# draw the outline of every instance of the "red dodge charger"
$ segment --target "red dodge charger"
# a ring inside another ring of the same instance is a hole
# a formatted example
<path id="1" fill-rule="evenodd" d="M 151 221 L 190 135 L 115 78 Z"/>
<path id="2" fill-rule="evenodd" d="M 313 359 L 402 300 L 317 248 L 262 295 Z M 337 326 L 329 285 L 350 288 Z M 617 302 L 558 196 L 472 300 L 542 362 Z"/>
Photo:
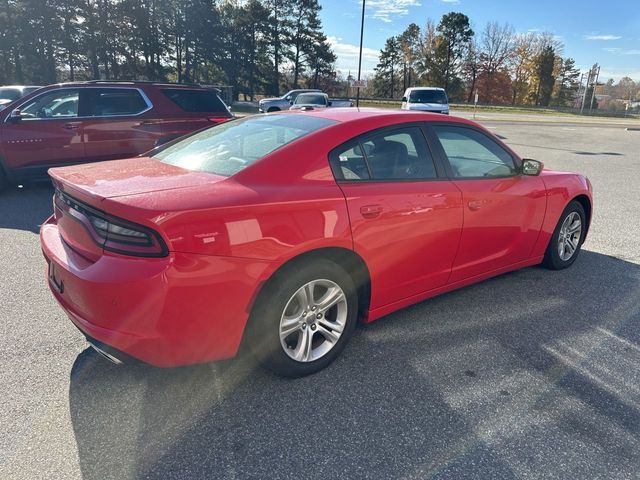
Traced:
<path id="1" fill-rule="evenodd" d="M 244 339 L 262 362 L 279 375 L 296 376 L 310 374 L 328 365 L 344 348 L 358 321 L 369 322 L 415 302 L 515 269 L 542 263 L 553 270 L 568 267 L 575 261 L 588 230 L 592 213 L 591 184 L 579 174 L 543 170 L 540 162 L 522 158 L 481 126 L 463 119 L 426 113 L 363 109 L 330 109 L 254 116 L 218 125 L 152 151 L 150 156 L 49 170 L 55 186 L 54 213 L 41 228 L 41 243 L 48 265 L 48 283 L 58 302 L 96 350 L 116 362 L 133 359 L 167 367 L 232 358 Z"/>

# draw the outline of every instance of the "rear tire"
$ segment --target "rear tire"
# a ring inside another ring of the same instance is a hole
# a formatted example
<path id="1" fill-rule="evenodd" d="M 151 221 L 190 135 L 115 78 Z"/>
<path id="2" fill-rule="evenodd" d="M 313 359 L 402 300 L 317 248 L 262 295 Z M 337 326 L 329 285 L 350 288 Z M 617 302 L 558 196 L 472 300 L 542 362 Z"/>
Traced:
<path id="1" fill-rule="evenodd" d="M 569 203 L 563 212 L 554 231 L 544 256 L 543 265 L 548 268 L 554 270 L 560 270 L 568 267 L 572 265 L 578 256 L 583 242 L 586 230 L 586 217 L 584 209 L 580 203 L 574 200 Z"/>
<path id="2" fill-rule="evenodd" d="M 356 327 L 358 308 L 358 296 L 351 276 L 340 266 L 332 261 L 322 259 L 304 263 L 295 263 L 278 272 L 263 289 L 252 310 L 247 328 L 247 339 L 250 349 L 263 366 L 280 376 L 289 377 L 300 377 L 315 373 L 329 365 L 342 351 Z"/>

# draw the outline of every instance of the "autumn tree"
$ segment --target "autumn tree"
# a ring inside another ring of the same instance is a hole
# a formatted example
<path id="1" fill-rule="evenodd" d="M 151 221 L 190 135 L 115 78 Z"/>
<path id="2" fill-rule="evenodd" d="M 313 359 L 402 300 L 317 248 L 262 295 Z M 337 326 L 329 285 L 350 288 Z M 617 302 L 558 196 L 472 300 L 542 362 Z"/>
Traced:
<path id="1" fill-rule="evenodd" d="M 402 54 L 403 84 L 403 90 L 414 85 L 416 80 L 415 69 L 420 47 L 421 33 L 420 28 L 416 23 L 411 23 L 405 30 L 403 33 L 398 36 L 398 40 Z"/>

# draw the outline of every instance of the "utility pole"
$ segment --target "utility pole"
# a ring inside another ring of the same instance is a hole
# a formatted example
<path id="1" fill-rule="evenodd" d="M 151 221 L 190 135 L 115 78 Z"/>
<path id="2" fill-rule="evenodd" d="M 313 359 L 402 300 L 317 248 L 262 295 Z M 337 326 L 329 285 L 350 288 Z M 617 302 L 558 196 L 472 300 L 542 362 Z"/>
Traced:
<path id="1" fill-rule="evenodd" d="M 589 111 L 590 114 L 592 112 L 593 104 L 595 96 L 595 89 L 597 85 L 599 76 L 600 68 L 599 64 L 594 64 L 593 68 L 595 75 L 595 82 L 593 83 L 593 87 L 591 101 Z M 596 70 L 596 66 L 597 68 L 597 73 Z"/>
<path id="2" fill-rule="evenodd" d="M 361 63 L 362 59 L 363 39 L 364 24 L 365 14 L 365 1 L 367 0 L 362 0 L 362 10 L 361 25 L 360 40 L 359 57 L 358 72 L 358 76 L 357 80 L 359 85 L 361 78 Z M 359 107 L 360 91 L 360 86 L 357 87 L 356 107 Z"/>
<path id="3" fill-rule="evenodd" d="M 590 69 L 587 74 L 587 78 L 582 100 L 580 112 L 580 114 L 583 114 L 584 106 L 586 101 L 586 97 L 588 89 L 592 74 L 592 70 Z"/>

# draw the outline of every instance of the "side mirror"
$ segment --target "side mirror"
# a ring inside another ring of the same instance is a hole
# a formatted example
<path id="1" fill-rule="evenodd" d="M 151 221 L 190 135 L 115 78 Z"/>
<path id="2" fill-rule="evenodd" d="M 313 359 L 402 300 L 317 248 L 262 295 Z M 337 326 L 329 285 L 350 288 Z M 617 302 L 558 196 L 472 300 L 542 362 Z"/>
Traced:
<path id="1" fill-rule="evenodd" d="M 543 163 L 539 161 L 531 159 L 523 159 L 522 166 L 522 171 L 523 175 L 536 176 L 540 174 L 543 169 Z"/>
<path id="2" fill-rule="evenodd" d="M 330 101 L 329 100 L 327 105 L 329 106 L 332 106 L 332 102 Z"/>
<path id="3" fill-rule="evenodd" d="M 21 121 L 22 117 L 20 109 L 16 109 L 12 110 L 8 118 L 9 122 L 17 122 Z"/>
<path id="4" fill-rule="evenodd" d="M 402 102 L 407 102 L 407 97 L 402 97 Z"/>

